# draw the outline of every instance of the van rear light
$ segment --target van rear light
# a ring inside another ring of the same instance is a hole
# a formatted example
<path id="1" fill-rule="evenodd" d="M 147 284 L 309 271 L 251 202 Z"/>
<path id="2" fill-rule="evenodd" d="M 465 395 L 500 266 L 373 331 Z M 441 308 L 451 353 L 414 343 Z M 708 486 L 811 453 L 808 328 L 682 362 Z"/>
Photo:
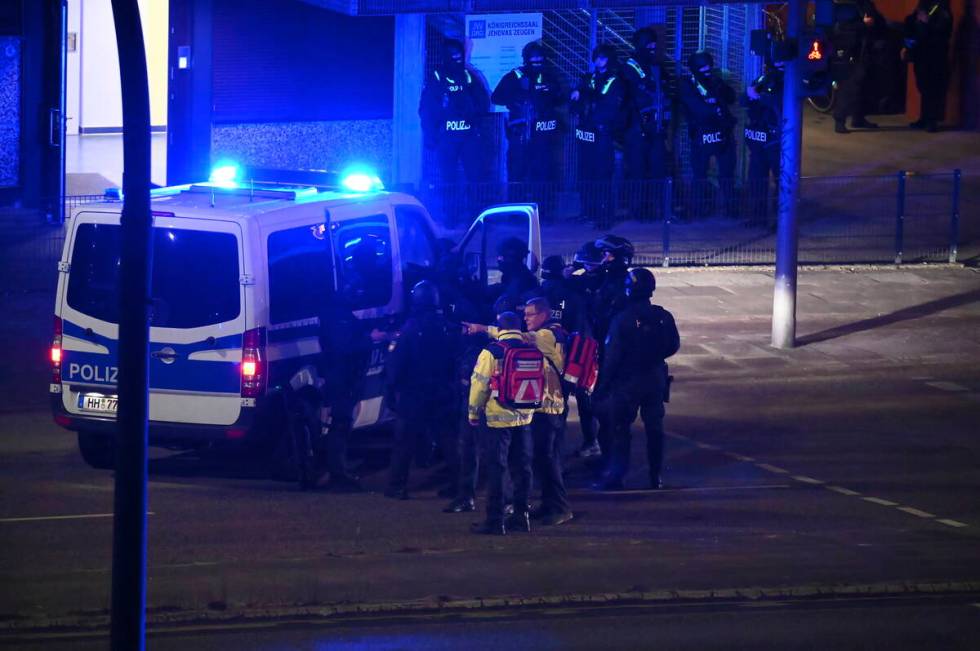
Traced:
<path id="1" fill-rule="evenodd" d="M 52 383 L 61 383 L 62 342 L 63 327 L 61 317 L 54 316 L 54 321 L 53 336 L 50 351 L 50 359 L 52 366 Z"/>
<path id="2" fill-rule="evenodd" d="M 244 333 L 241 366 L 242 381 L 241 386 L 241 395 L 245 397 L 254 398 L 263 394 L 265 388 L 266 372 L 264 360 L 265 356 L 265 328 L 256 328 L 248 330 Z"/>

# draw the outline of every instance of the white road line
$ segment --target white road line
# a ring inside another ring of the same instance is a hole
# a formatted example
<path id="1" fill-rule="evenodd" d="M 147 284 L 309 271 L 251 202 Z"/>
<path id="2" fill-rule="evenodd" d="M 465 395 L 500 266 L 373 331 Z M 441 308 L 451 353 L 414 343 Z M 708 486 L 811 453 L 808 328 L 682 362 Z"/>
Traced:
<path id="1" fill-rule="evenodd" d="M 789 474 L 789 471 L 779 467 L 764 463 L 756 463 L 755 465 L 760 468 L 774 473 L 781 474 Z"/>
<path id="2" fill-rule="evenodd" d="M 788 484 L 777 484 L 773 485 L 756 485 L 734 486 L 702 487 L 673 488 L 651 489 L 641 489 L 614 491 L 569 491 L 569 495 L 587 495 L 598 496 L 607 495 L 611 496 L 628 494 L 657 494 L 679 492 L 703 492 L 770 489 L 783 489 L 792 487 Z"/>
<path id="3" fill-rule="evenodd" d="M 717 450 L 720 448 L 717 446 L 712 444 L 704 443 L 696 443 L 697 446 L 702 449 L 711 450 Z"/>
<path id="4" fill-rule="evenodd" d="M 934 381 L 930 382 L 926 382 L 925 384 L 934 388 L 949 392 L 967 392 L 971 390 L 967 387 L 954 382 L 942 381 Z"/>
<path id="5" fill-rule="evenodd" d="M 959 528 L 964 528 L 969 526 L 965 523 L 950 519 L 939 519 L 936 521 L 949 526 Z"/>
<path id="6" fill-rule="evenodd" d="M 102 514 L 91 514 L 71 515 L 49 516 L 21 517 L 17 518 L 4 518 L 0 519 L 0 523 L 34 522 L 39 521 L 53 521 L 66 520 L 114 518 L 114 513 L 104 513 Z M 147 512 L 148 517 L 156 514 L 153 512 Z"/>
<path id="7" fill-rule="evenodd" d="M 821 480 L 806 476 L 798 475 L 793 475 L 791 478 L 799 482 L 816 485 L 822 485 L 826 483 Z"/>
<path id="8" fill-rule="evenodd" d="M 825 487 L 831 491 L 848 496 L 858 496 L 862 493 L 838 486 L 829 485 Z"/>
<path id="9" fill-rule="evenodd" d="M 876 504 L 884 506 L 896 506 L 899 504 L 896 502 L 875 497 L 863 497 L 860 499 Z"/>
<path id="10" fill-rule="evenodd" d="M 928 512 L 917 509 L 913 507 L 903 506 L 899 506 L 898 510 L 917 516 L 923 518 L 935 518 L 936 516 Z"/>
<path id="11" fill-rule="evenodd" d="M 735 453 L 728 453 L 737 460 L 745 462 L 753 462 L 756 460 L 752 457 Z"/>

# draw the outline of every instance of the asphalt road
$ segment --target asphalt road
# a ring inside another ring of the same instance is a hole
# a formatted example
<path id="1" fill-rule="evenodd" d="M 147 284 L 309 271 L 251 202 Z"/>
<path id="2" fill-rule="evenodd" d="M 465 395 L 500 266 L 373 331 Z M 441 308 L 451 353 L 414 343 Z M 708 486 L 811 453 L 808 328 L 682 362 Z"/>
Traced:
<path id="1" fill-rule="evenodd" d="M 467 530 L 476 515 L 445 516 L 423 469 L 414 474 L 415 499 L 403 502 L 383 498 L 384 454 L 364 455 L 367 494 L 304 493 L 265 476 L 262 460 L 217 449 L 203 454 L 156 452 L 150 466 L 150 620 L 294 615 L 306 607 L 352 608 L 357 604 L 452 603 L 483 598 L 593 600 L 636 594 L 660 604 L 641 617 L 592 611 L 580 626 L 576 616 L 520 619 L 514 626 L 470 619 L 332 629 L 330 648 L 415 648 L 427 639 L 437 648 L 459 648 L 460 635 L 487 644 L 552 648 L 598 648 L 609 638 L 623 641 L 614 648 L 645 648 L 638 640 L 664 639 L 666 648 L 734 648 L 725 639 L 753 648 L 786 648 L 896 648 L 886 642 L 932 641 L 916 648 L 955 648 L 963 640 L 976 640 L 980 574 L 980 275 L 967 269 L 862 273 L 820 272 L 801 277 L 801 335 L 806 345 L 789 352 L 767 347 L 771 279 L 759 272 L 675 272 L 659 275 L 658 300 L 677 314 L 685 346 L 671 368 L 678 379 L 669 409 L 667 491 L 643 491 L 642 435 L 634 437 L 634 464 L 625 494 L 597 494 L 586 489 L 590 472 L 581 459 L 568 460 L 575 522 L 502 539 L 471 536 Z M 111 549 L 112 475 L 83 465 L 70 434 L 55 428 L 46 412 L 13 406 L 0 415 L 0 631 L 63 624 L 100 624 L 106 617 Z M 933 592 L 945 600 L 778 606 L 749 599 L 732 606 L 701 605 L 697 597 L 751 595 L 756 588 L 777 598 L 820 591 L 883 594 Z M 245 635 L 241 648 L 319 648 L 322 632 L 278 630 Z M 204 636 L 200 648 L 237 647 L 239 639 Z M 152 648 L 167 648 L 180 637 L 161 637 Z M 568 437 L 573 448 L 580 435 L 573 420 Z"/>

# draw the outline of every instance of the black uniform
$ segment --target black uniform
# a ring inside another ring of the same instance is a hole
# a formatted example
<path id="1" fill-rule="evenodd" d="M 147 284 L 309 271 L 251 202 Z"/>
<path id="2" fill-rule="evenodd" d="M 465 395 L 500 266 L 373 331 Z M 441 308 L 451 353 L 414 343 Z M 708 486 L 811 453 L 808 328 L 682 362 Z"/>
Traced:
<path id="1" fill-rule="evenodd" d="M 612 187 L 615 155 L 614 142 L 624 123 L 623 104 L 625 93 L 625 84 L 611 65 L 605 72 L 595 72 L 585 77 L 578 88 L 579 98 L 572 104 L 572 111 L 579 116 L 575 133 L 579 159 L 579 177 L 584 215 L 591 218 L 599 226 L 608 225 L 612 220 L 614 210 Z"/>
<path id="2" fill-rule="evenodd" d="M 839 83 L 833 115 L 835 120 L 835 126 L 838 132 L 846 132 L 845 119 L 851 115 L 851 125 L 855 127 L 872 127 L 876 126 L 865 119 L 865 110 L 874 98 L 871 95 L 874 89 L 869 78 L 872 60 L 872 50 L 874 41 L 881 38 L 885 27 L 884 19 L 871 2 L 862 2 L 859 6 L 858 15 L 852 20 L 836 23 L 833 29 L 832 41 L 839 57 L 849 64 L 847 74 Z M 864 18 L 867 14 L 871 19 L 871 25 L 865 24 Z"/>
<path id="3" fill-rule="evenodd" d="M 704 73 L 696 69 L 680 83 L 680 98 L 686 112 L 691 149 L 692 174 L 695 181 L 695 216 L 701 216 L 708 210 L 706 178 L 711 156 L 716 158 L 719 182 L 727 214 L 731 215 L 735 213 L 734 190 L 734 178 L 736 159 L 736 151 L 733 138 L 733 128 L 736 121 L 729 107 L 736 101 L 736 94 L 732 87 L 711 72 Z"/>
<path id="4" fill-rule="evenodd" d="M 630 427 L 639 412 L 643 420 L 647 437 L 647 452 L 651 482 L 655 487 L 659 487 L 663 455 L 663 431 L 664 403 L 668 387 L 667 370 L 664 360 L 679 350 L 679 337 L 673 317 L 668 311 L 644 299 L 631 301 L 612 321 L 607 337 L 596 395 L 609 401 L 613 425 L 611 458 L 606 470 L 605 483 L 621 483 L 629 468 L 630 446 Z"/>
<path id="5" fill-rule="evenodd" d="M 392 492 L 405 492 L 411 463 L 419 440 L 428 437 L 440 443 L 453 477 L 457 475 L 456 408 L 459 387 L 456 376 L 456 362 L 460 345 L 459 326 L 451 324 L 439 311 L 432 309 L 415 314 L 405 323 L 386 367 L 388 397 L 398 417 L 388 490 Z"/>
<path id="6" fill-rule="evenodd" d="M 509 72 L 503 77 L 491 95 L 492 103 L 508 107 L 507 129 L 508 145 L 507 159 L 508 181 L 514 183 L 555 181 L 558 177 L 561 140 L 561 126 L 559 110 L 566 101 L 566 89 L 557 71 L 547 66 L 536 67 L 529 65 L 524 65 Z"/>
<path id="7" fill-rule="evenodd" d="M 626 305 L 624 289 L 627 275 L 627 266 L 616 265 L 605 269 L 598 286 L 592 294 L 591 312 L 592 316 L 592 336 L 599 342 L 599 357 L 601 366 L 604 359 L 608 333 L 615 317 Z M 606 466 L 610 459 L 609 453 L 611 449 L 615 428 L 613 418 L 612 405 L 606 396 L 594 394 L 591 405 L 598 423 L 596 438 L 603 453 L 603 461 Z M 600 382 L 603 373 L 600 369 Z"/>
<path id="8" fill-rule="evenodd" d="M 665 179 L 668 172 L 668 154 L 666 146 L 672 111 L 669 93 L 672 86 L 671 77 L 664 66 L 638 51 L 636 57 L 628 59 L 621 71 L 629 89 L 629 126 L 626 137 L 626 166 L 627 178 L 638 185 L 648 181 Z M 657 200 L 660 196 L 656 187 L 631 189 L 631 193 L 643 201 L 633 202 L 634 210 L 649 211 L 661 205 Z"/>
<path id="9" fill-rule="evenodd" d="M 911 125 L 916 128 L 926 128 L 934 130 L 939 122 L 943 120 L 945 98 L 949 74 L 948 48 L 952 30 L 952 19 L 950 13 L 941 0 L 921 0 L 916 11 L 905 19 L 905 39 L 908 55 L 913 64 L 917 86 L 921 96 L 920 119 Z M 925 20 L 918 19 L 920 12 L 924 13 Z"/>
<path id="10" fill-rule="evenodd" d="M 742 98 L 747 110 L 747 122 L 743 132 L 745 142 L 750 152 L 749 175 L 750 202 L 753 220 L 767 226 L 773 223 L 768 217 L 769 197 L 769 180 L 771 174 L 778 182 L 780 163 L 781 148 L 780 144 L 783 96 L 783 72 L 774 67 L 750 84 L 758 94 L 758 99 L 753 99 L 747 94 Z"/>

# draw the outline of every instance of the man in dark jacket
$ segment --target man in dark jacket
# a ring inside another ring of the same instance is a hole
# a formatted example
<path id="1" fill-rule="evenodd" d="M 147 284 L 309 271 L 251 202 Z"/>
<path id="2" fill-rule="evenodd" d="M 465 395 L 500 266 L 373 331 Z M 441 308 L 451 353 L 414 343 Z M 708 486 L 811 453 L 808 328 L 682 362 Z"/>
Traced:
<path id="1" fill-rule="evenodd" d="M 905 59 L 912 62 L 921 99 L 919 119 L 911 123 L 909 127 L 935 132 L 943 118 L 945 98 L 949 74 L 948 50 L 952 31 L 952 16 L 942 0 L 919 0 L 917 9 L 905 19 Z"/>
<path id="2" fill-rule="evenodd" d="M 412 459 L 420 439 L 427 436 L 440 443 L 452 478 L 458 477 L 458 459 L 455 415 L 458 386 L 456 375 L 456 361 L 460 345 L 461 329 L 449 322 L 441 313 L 439 291 L 433 282 L 421 281 L 411 291 L 412 315 L 404 325 L 386 366 L 388 402 L 397 414 L 396 435 L 386 496 L 399 499 L 408 499 L 407 483 Z"/>
<path id="3" fill-rule="evenodd" d="M 847 76 L 839 84 L 834 112 L 835 132 L 845 134 L 849 132 L 846 123 L 847 116 L 851 116 L 851 128 L 875 129 L 878 125 L 867 120 L 865 116 L 865 109 L 870 100 L 869 93 L 873 88 L 869 78 L 874 41 L 882 38 L 885 28 L 884 17 L 879 13 L 871 0 L 861 0 L 857 5 L 857 14 L 853 19 L 840 21 L 834 27 L 832 39 L 838 57 L 849 63 Z"/>
<path id="4" fill-rule="evenodd" d="M 655 279 L 650 271 L 641 268 L 630 270 L 626 283 L 627 306 L 614 317 L 608 333 L 596 395 L 609 401 L 613 424 L 612 453 L 605 473 L 593 486 L 599 490 L 622 490 L 630 459 L 630 427 L 638 412 L 643 420 L 647 437 L 647 451 L 651 489 L 660 488 L 663 453 L 665 401 L 669 398 L 669 378 L 665 361 L 679 350 L 679 335 L 672 315 L 662 307 L 649 303 L 655 288 Z"/>
<path id="5" fill-rule="evenodd" d="M 768 227 L 774 225 L 774 221 L 768 218 L 770 174 L 778 183 L 781 151 L 780 147 L 783 97 L 783 64 L 772 64 L 767 66 L 765 73 L 747 86 L 743 102 L 747 109 L 747 121 L 744 131 L 744 140 L 750 152 L 750 159 L 748 175 L 752 221 Z"/>

